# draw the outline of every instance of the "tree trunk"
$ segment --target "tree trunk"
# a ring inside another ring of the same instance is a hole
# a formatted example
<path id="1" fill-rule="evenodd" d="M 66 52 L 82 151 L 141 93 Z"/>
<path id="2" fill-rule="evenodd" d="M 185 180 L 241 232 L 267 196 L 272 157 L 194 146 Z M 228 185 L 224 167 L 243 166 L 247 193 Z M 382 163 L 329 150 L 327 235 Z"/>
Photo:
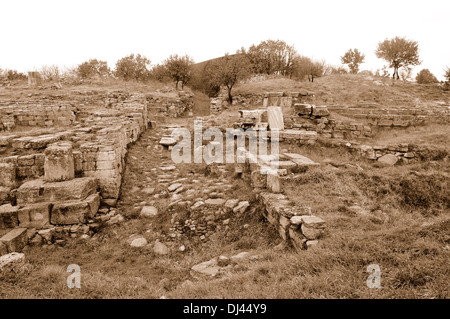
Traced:
<path id="1" fill-rule="evenodd" d="M 232 104 L 232 100 L 231 89 L 233 88 L 229 87 L 228 88 L 228 100 L 230 104 L 231 106 Z"/>

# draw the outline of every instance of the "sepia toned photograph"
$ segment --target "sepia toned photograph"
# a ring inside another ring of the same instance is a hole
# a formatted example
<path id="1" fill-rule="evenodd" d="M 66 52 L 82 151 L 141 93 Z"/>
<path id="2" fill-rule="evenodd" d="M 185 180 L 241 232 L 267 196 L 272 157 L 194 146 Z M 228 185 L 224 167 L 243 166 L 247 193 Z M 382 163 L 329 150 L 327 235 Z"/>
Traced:
<path id="1" fill-rule="evenodd" d="M 150 299 L 176 318 L 184 315 L 214 317 L 274 317 L 279 304 L 269 302 L 282 299 L 297 302 L 307 299 L 450 299 L 450 43 L 448 39 L 450 2 L 442 0 L 418 1 L 392 0 L 242 1 L 40 0 L 1 1 L 0 7 L 0 299 Z M 286 303 L 285 309 L 294 310 L 295 303 Z"/>

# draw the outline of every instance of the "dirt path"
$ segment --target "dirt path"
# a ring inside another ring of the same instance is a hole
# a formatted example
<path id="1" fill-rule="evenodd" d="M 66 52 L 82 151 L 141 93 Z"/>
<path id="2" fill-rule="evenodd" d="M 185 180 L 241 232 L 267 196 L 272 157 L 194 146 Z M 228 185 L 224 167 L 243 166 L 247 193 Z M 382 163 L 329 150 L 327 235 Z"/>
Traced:
<path id="1" fill-rule="evenodd" d="M 151 231 L 144 236 L 148 242 L 161 241 L 170 250 L 185 249 L 192 244 L 204 242 L 218 230 L 227 229 L 233 214 L 239 211 L 245 211 L 249 205 L 248 200 L 251 194 L 244 189 L 241 181 L 233 178 L 233 166 L 218 165 L 211 168 L 201 164 L 174 164 L 171 158 L 171 151 L 159 144 L 161 137 L 170 135 L 170 124 L 157 128 L 147 130 L 135 144 L 129 148 L 122 186 L 121 195 L 118 207 L 122 214 L 129 218 L 139 218 L 144 223 L 149 223 Z"/>

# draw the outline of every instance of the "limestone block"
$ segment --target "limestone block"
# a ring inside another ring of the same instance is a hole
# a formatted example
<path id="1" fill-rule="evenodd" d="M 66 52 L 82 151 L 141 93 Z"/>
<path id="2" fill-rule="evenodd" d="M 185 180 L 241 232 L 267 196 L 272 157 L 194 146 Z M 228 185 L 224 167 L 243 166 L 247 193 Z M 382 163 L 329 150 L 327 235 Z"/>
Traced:
<path id="1" fill-rule="evenodd" d="M 277 171 L 275 170 L 274 170 L 267 173 L 267 187 L 271 192 L 276 193 L 280 193 L 282 190 L 282 183 L 279 176 Z"/>
<path id="2" fill-rule="evenodd" d="M 44 178 L 47 181 L 55 182 L 69 180 L 73 179 L 75 177 L 74 158 L 71 143 L 57 143 L 48 146 L 45 151 L 45 156 L 44 169 L 45 173 Z"/>
<path id="3" fill-rule="evenodd" d="M 267 110 L 268 120 L 270 130 L 284 130 L 284 123 L 283 114 L 281 108 L 276 106 L 269 106 Z"/>
<path id="4" fill-rule="evenodd" d="M 98 193 L 90 195 L 86 199 L 87 204 L 88 202 L 89 208 L 89 212 L 87 216 L 91 218 L 95 216 L 98 211 L 100 204 L 100 198 L 99 193 Z"/>
<path id="5" fill-rule="evenodd" d="M 19 210 L 17 206 L 13 206 L 9 204 L 5 204 L 5 205 L 0 206 L 0 229 L 4 229 L 13 228 L 18 226 L 18 210 Z"/>
<path id="6" fill-rule="evenodd" d="M 379 159 L 378 157 L 378 162 L 379 162 L 385 165 L 392 166 L 396 164 L 398 160 L 398 157 L 392 154 L 387 154 L 383 156 L 382 155 Z"/>
<path id="7" fill-rule="evenodd" d="M 327 106 L 315 106 L 315 104 L 312 108 L 312 116 L 317 117 L 324 117 L 329 115 L 329 112 Z"/>
<path id="8" fill-rule="evenodd" d="M 27 228 L 15 228 L 0 238 L 0 242 L 2 242 L 6 246 L 9 253 L 16 252 L 20 252 L 26 245 L 28 240 L 27 235 Z"/>
<path id="9" fill-rule="evenodd" d="M 312 105 L 308 104 L 296 103 L 294 105 L 294 110 L 295 114 L 299 115 L 299 116 L 303 115 L 310 116 L 312 113 Z"/>
<path id="10" fill-rule="evenodd" d="M 97 193 L 98 183 L 97 178 L 87 177 L 78 178 L 68 181 L 48 183 L 41 179 L 30 181 L 23 184 L 18 188 L 16 196 L 18 205 L 24 205 L 34 203 L 51 202 L 55 202 L 69 200 L 82 200 L 92 194 Z"/>
<path id="11" fill-rule="evenodd" d="M 16 183 L 16 168 L 14 164 L 10 163 L 0 163 L 0 186 L 10 187 L 14 187 Z"/>
<path id="12" fill-rule="evenodd" d="M 67 202 L 58 203 L 53 206 L 51 214 L 51 224 L 56 225 L 69 225 L 87 222 L 87 217 L 91 215 L 91 209 L 89 204 L 85 201 L 69 201 Z"/>
<path id="13" fill-rule="evenodd" d="M 35 228 L 40 229 L 45 227 L 49 225 L 50 219 L 50 215 L 51 203 L 39 203 L 35 204 L 28 205 L 20 209 L 18 213 L 19 227 Z"/>
<path id="14" fill-rule="evenodd" d="M 8 203 L 9 201 L 9 194 L 11 190 L 10 188 L 6 187 L 4 187 L 0 186 L 0 205 L 3 205 Z"/>

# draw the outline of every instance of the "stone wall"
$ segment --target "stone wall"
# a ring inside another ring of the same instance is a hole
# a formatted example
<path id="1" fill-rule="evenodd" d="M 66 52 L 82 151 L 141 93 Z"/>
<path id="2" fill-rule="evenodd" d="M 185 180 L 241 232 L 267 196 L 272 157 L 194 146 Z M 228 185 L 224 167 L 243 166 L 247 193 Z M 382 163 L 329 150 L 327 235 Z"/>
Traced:
<path id="1" fill-rule="evenodd" d="M 330 110 L 339 114 L 366 122 L 370 126 L 382 128 L 402 127 L 422 125 L 428 122 L 441 123 L 450 123 L 450 110 L 448 107 L 420 108 L 399 108 L 367 107 L 345 107 L 331 106 Z"/>
<path id="2" fill-rule="evenodd" d="M 39 126 L 43 127 L 62 126 L 72 126 L 76 120 L 75 109 L 73 106 L 66 104 L 45 105 L 39 104 L 28 104 L 16 103 L 16 104 L 4 106 L 0 106 L 0 130 L 10 130 L 16 126 Z"/>
<path id="3" fill-rule="evenodd" d="M 373 161 L 377 161 L 383 164 L 390 165 L 388 166 L 403 164 L 408 164 L 421 161 L 437 160 L 448 159 L 449 155 L 447 151 L 410 144 L 405 143 L 399 144 L 394 144 L 383 146 L 376 145 L 372 146 L 354 142 L 349 142 L 341 140 L 332 140 L 320 139 L 319 142 L 328 147 L 344 147 L 350 152 L 354 154 Z"/>
<path id="4" fill-rule="evenodd" d="M 192 112 L 194 104 L 194 96 L 192 93 L 185 91 L 178 91 L 170 95 L 166 95 L 154 93 L 150 93 L 145 96 L 146 100 L 148 104 L 149 115 L 155 115 L 171 117 L 178 117 L 182 115 L 188 115 Z"/>
<path id="5" fill-rule="evenodd" d="M 254 189 L 258 194 L 258 198 L 263 207 L 262 213 L 269 222 L 276 227 L 281 238 L 298 250 L 307 249 L 317 244 L 319 239 L 325 234 L 325 221 L 318 217 L 311 215 L 311 207 L 294 205 L 283 193 L 283 177 L 291 173 L 299 171 L 303 172 L 311 167 L 320 165 L 305 157 L 298 154 L 289 154 L 257 156 L 247 151 L 243 148 L 239 148 L 237 155 L 245 164 L 235 164 L 235 172 L 250 183 Z"/>

